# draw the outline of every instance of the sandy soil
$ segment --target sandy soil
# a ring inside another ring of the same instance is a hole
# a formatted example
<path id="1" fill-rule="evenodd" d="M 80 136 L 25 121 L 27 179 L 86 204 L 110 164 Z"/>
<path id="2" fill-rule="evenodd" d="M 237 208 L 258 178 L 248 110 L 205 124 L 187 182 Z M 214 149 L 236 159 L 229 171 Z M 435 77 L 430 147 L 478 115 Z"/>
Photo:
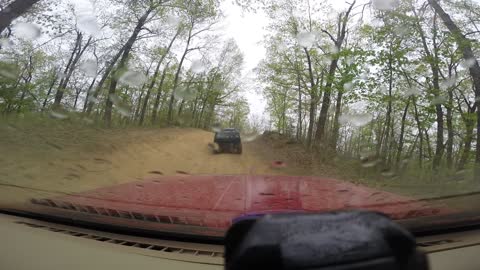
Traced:
<path id="1" fill-rule="evenodd" d="M 4 132 L 5 136 L 0 140 L 2 152 L 0 160 L 0 181 L 3 185 L 0 189 L 0 202 L 9 202 L 16 201 L 43 191 L 62 192 L 74 192 L 147 178 L 152 175 L 201 174 L 288 174 L 295 173 L 286 168 L 271 167 L 275 159 L 258 141 L 244 142 L 243 155 L 231 154 L 215 154 L 209 145 L 213 138 L 213 133 L 201 130 L 173 128 L 168 129 L 124 130 L 107 131 L 83 130 L 58 132 L 54 135 L 31 130 L 8 127 Z"/>

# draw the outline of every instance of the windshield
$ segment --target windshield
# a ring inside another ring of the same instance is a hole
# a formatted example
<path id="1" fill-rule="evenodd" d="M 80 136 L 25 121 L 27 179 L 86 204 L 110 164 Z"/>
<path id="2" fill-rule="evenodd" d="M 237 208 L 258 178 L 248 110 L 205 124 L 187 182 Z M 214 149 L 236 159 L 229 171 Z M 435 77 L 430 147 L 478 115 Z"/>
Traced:
<path id="1" fill-rule="evenodd" d="M 480 2 L 424 0 L 289 1 L 151 0 L 132 1 L 124 0 L 5 0 L 0 6 L 0 209 L 20 211 L 45 217 L 61 217 L 88 222 L 186 235 L 222 237 L 231 224 L 244 217 L 271 213 L 316 212 L 358 208 L 383 212 L 395 219 L 433 229 L 436 218 L 444 224 L 454 224 L 461 220 L 447 216 L 479 211 L 477 204 L 480 181 Z"/>

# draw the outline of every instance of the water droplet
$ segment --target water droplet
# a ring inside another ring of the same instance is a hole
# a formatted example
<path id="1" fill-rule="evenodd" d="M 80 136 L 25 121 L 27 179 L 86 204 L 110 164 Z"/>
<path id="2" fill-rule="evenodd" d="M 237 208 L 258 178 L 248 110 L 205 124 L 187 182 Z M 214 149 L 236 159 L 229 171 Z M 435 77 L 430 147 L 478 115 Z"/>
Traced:
<path id="1" fill-rule="evenodd" d="M 60 80 L 65 79 L 67 75 L 66 74 L 62 72 L 58 72 L 57 75 L 58 79 Z"/>
<path id="2" fill-rule="evenodd" d="M 383 26 L 384 25 L 383 21 L 377 18 L 375 18 L 371 20 L 370 25 L 375 28 L 378 28 Z"/>
<path id="3" fill-rule="evenodd" d="M 0 77 L 3 77 L 11 79 L 16 79 L 18 75 L 18 70 L 14 67 L 16 66 L 8 64 L 6 65 L 1 67 L 0 70 Z"/>
<path id="4" fill-rule="evenodd" d="M 393 30 L 399 37 L 404 37 L 408 34 L 410 33 L 410 28 L 400 24 L 394 27 Z"/>
<path id="5" fill-rule="evenodd" d="M 246 142 L 250 142 L 254 141 L 259 137 L 258 133 L 246 133 L 248 134 L 244 134 L 241 136 L 242 140 L 242 141 Z"/>
<path id="6" fill-rule="evenodd" d="M 97 75 L 97 70 L 98 66 L 96 61 L 92 60 L 87 60 L 80 65 L 80 70 L 85 73 L 86 76 L 92 77 L 96 77 Z"/>
<path id="7" fill-rule="evenodd" d="M 50 117 L 58 119 L 63 120 L 68 118 L 68 115 L 58 112 L 54 111 L 50 111 L 49 116 L 50 114 Z"/>
<path id="8" fill-rule="evenodd" d="M 286 163 L 282 161 L 273 161 L 271 165 L 272 168 L 277 169 L 281 169 L 287 167 Z"/>
<path id="9" fill-rule="evenodd" d="M 339 52 L 339 48 L 335 46 L 331 46 L 326 48 L 328 53 L 331 54 L 338 54 Z"/>
<path id="10" fill-rule="evenodd" d="M 147 78 L 146 77 L 143 73 L 135 71 L 127 71 L 121 75 L 119 79 L 119 82 L 129 86 L 132 87 L 138 87 L 142 85 L 146 82 Z"/>
<path id="11" fill-rule="evenodd" d="M 360 80 L 368 80 L 368 78 L 369 78 L 367 73 L 362 73 L 359 77 Z"/>
<path id="12" fill-rule="evenodd" d="M 309 32 L 302 32 L 297 35 L 297 40 L 300 46 L 308 48 L 312 47 L 316 40 L 316 37 L 313 33 Z"/>
<path id="13" fill-rule="evenodd" d="M 86 124 L 90 124 L 89 125 L 94 123 L 95 122 L 91 119 L 87 118 L 82 118 L 82 119 Z"/>
<path id="14" fill-rule="evenodd" d="M 378 160 L 371 160 L 373 161 L 369 161 L 362 163 L 362 167 L 367 168 L 372 168 L 378 165 L 381 162 Z"/>
<path id="15" fill-rule="evenodd" d="M 372 0 L 372 5 L 375 9 L 383 11 L 389 11 L 393 10 L 399 6 L 399 0 Z"/>
<path id="16" fill-rule="evenodd" d="M 190 101 L 194 100 L 196 96 L 196 93 L 194 89 L 185 87 L 181 87 L 175 91 L 174 96 L 177 100 L 181 100 Z"/>
<path id="17" fill-rule="evenodd" d="M 39 27 L 33 24 L 29 23 L 21 22 L 22 23 L 18 23 L 13 26 L 13 31 L 16 36 L 23 39 L 30 40 L 34 40 L 38 38 L 41 34 L 41 31 Z"/>
<path id="18" fill-rule="evenodd" d="M 177 28 L 181 21 L 179 17 L 171 15 L 169 15 L 166 19 L 165 23 L 169 26 L 173 28 Z"/>
<path id="19" fill-rule="evenodd" d="M 78 29 L 83 32 L 95 37 L 99 35 L 101 30 L 99 26 L 95 17 L 90 15 L 86 15 L 88 16 L 82 16 L 78 18 Z"/>
<path id="20" fill-rule="evenodd" d="M 130 108 L 122 102 L 122 101 L 118 96 L 114 94 L 110 94 L 109 97 L 110 101 L 115 105 L 115 108 L 122 116 L 129 117 L 131 114 L 132 113 Z"/>
<path id="21" fill-rule="evenodd" d="M 99 103 L 99 100 L 93 96 L 89 96 L 88 98 L 88 102 L 90 103 L 97 104 Z"/>
<path id="22" fill-rule="evenodd" d="M 418 89 L 414 88 L 411 88 L 407 89 L 404 93 L 404 94 L 406 97 L 413 96 L 417 96 L 421 94 L 421 91 Z"/>
<path id="23" fill-rule="evenodd" d="M 197 60 L 193 61 L 190 69 L 191 71 L 192 72 L 197 74 L 202 73 L 206 70 L 204 63 L 200 60 Z"/>
<path id="24" fill-rule="evenodd" d="M 355 127 L 361 127 L 366 125 L 372 121 L 373 120 L 373 116 L 371 114 L 367 113 L 361 113 L 357 114 L 344 114 L 340 116 L 339 121 L 340 123 L 344 125 L 346 124 L 350 124 Z"/>
<path id="25" fill-rule="evenodd" d="M 349 83 L 345 83 L 343 87 L 344 87 L 344 90 L 348 91 L 352 90 L 354 86 L 353 82 L 347 82 Z"/>
<path id="26" fill-rule="evenodd" d="M 383 171 L 381 174 L 382 176 L 387 178 L 391 178 L 397 175 L 396 174 L 394 171 L 386 170 L 388 171 Z"/>
<path id="27" fill-rule="evenodd" d="M 463 60 L 459 63 L 463 67 L 467 69 L 468 69 L 474 66 L 477 61 L 475 58 L 469 58 L 471 59 Z"/>
<path id="28" fill-rule="evenodd" d="M 279 53 L 283 53 L 287 51 L 288 49 L 288 48 L 284 42 L 282 42 L 278 44 L 276 50 L 277 48 L 277 52 Z"/>
<path id="29" fill-rule="evenodd" d="M 453 87 L 456 83 L 456 77 L 451 77 L 451 78 L 444 80 L 440 82 L 440 89 L 445 90 L 446 90 L 451 87 Z"/>
<path id="30" fill-rule="evenodd" d="M 4 49 L 12 48 L 13 44 L 13 42 L 7 38 L 0 38 L 0 47 Z"/>
<path id="31" fill-rule="evenodd" d="M 447 102 L 447 98 L 444 96 L 437 96 L 439 97 L 435 97 L 432 101 L 432 105 L 439 105 L 443 104 Z"/>
<path id="32" fill-rule="evenodd" d="M 345 61 L 347 64 L 348 65 L 352 65 L 354 63 L 354 59 L 351 57 L 347 57 L 345 60 Z"/>
<path id="33" fill-rule="evenodd" d="M 213 132 L 220 132 L 222 131 L 222 127 L 220 123 L 216 123 L 211 126 L 213 127 L 211 127 Z"/>

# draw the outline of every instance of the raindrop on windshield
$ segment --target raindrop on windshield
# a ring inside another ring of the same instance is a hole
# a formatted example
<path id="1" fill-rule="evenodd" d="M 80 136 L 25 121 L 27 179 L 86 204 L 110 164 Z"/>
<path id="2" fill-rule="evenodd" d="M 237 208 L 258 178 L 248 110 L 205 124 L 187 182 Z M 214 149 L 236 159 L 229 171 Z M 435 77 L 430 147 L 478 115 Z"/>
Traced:
<path id="1" fill-rule="evenodd" d="M 404 25 L 398 25 L 394 27 L 393 30 L 399 37 L 405 37 L 408 33 L 409 35 L 409 28 Z"/>
<path id="2" fill-rule="evenodd" d="M 437 96 L 439 97 L 435 97 L 432 101 L 432 105 L 439 105 L 443 104 L 447 102 L 447 98 L 444 96 Z"/>
<path id="3" fill-rule="evenodd" d="M 15 66 L 16 65 L 8 64 L 6 66 L 2 66 L 0 69 L 0 77 L 3 77 L 11 79 L 16 79 L 18 75 L 18 71 Z"/>
<path id="4" fill-rule="evenodd" d="M 140 86 L 145 83 L 147 79 L 145 75 L 143 73 L 135 71 L 125 71 L 127 72 L 123 73 L 119 79 L 119 82 L 123 84 L 125 84 L 131 87 L 136 87 Z"/>
<path id="5" fill-rule="evenodd" d="M 347 64 L 348 65 L 352 65 L 354 63 L 354 59 L 351 57 L 347 57 L 345 60 L 345 61 Z"/>
<path id="6" fill-rule="evenodd" d="M 173 28 L 176 28 L 180 23 L 180 18 L 177 17 L 172 15 L 169 15 L 166 19 L 166 21 L 165 21 L 167 25 Z"/>
<path id="7" fill-rule="evenodd" d="M 205 67 L 202 61 L 200 60 L 196 60 L 192 62 L 191 69 L 190 67 L 191 72 L 198 74 L 203 72 L 205 71 Z"/>
<path id="8" fill-rule="evenodd" d="M 177 100 L 181 100 L 190 101 L 194 100 L 196 96 L 195 90 L 185 87 L 181 87 L 174 92 L 174 96 Z"/>
<path id="9" fill-rule="evenodd" d="M 383 11 L 389 11 L 393 10 L 399 6 L 399 0 L 372 0 L 372 5 L 375 9 Z"/>
<path id="10" fill-rule="evenodd" d="M 67 75 L 66 74 L 62 72 L 58 72 L 57 75 L 58 79 L 62 80 L 62 79 L 66 78 Z"/>
<path id="11" fill-rule="evenodd" d="M 387 171 L 383 171 L 381 174 L 382 176 L 387 178 L 391 178 L 397 175 L 396 174 L 395 172 L 390 170 L 385 170 Z"/>
<path id="12" fill-rule="evenodd" d="M 361 127 L 366 125 L 372 121 L 373 120 L 373 116 L 371 114 L 367 113 L 361 113 L 357 114 L 344 114 L 340 116 L 339 121 L 340 123 L 344 125 L 349 123 L 350 124 L 355 127 Z"/>
<path id="13" fill-rule="evenodd" d="M 297 35 L 297 40 L 300 46 L 308 48 L 312 47 L 316 39 L 316 37 L 313 33 L 309 32 L 302 32 Z"/>
<path id="14" fill-rule="evenodd" d="M 89 103 L 98 104 L 99 102 L 99 101 L 96 97 L 92 96 L 90 96 L 88 97 L 88 101 Z"/>
<path id="15" fill-rule="evenodd" d="M 421 94 L 420 90 L 415 88 L 411 88 L 407 89 L 404 93 L 405 96 L 407 97 L 412 96 L 416 96 Z"/>
<path id="16" fill-rule="evenodd" d="M 468 69 L 474 66 L 477 60 L 474 58 L 468 58 L 470 59 L 462 60 L 460 63 L 461 66 L 467 69 Z"/>
<path id="17" fill-rule="evenodd" d="M 63 120 L 68 118 L 68 115 L 58 112 L 54 111 L 52 111 L 49 113 L 50 117 L 58 119 Z"/>
<path id="18" fill-rule="evenodd" d="M 347 91 L 352 90 L 354 86 L 353 82 L 347 82 L 349 83 L 345 83 L 343 87 L 345 91 L 346 90 Z"/>
<path id="19" fill-rule="evenodd" d="M 4 49 L 11 48 L 13 46 L 13 42 L 11 41 L 7 38 L 0 38 L 0 47 Z"/>
<path id="20" fill-rule="evenodd" d="M 381 162 L 378 160 L 372 160 L 370 161 L 370 160 L 362 163 L 362 167 L 367 168 L 372 168 L 378 165 Z"/>
<path id="21" fill-rule="evenodd" d="M 375 18 L 371 20 L 370 24 L 371 26 L 376 28 L 381 27 L 384 25 L 383 21 L 377 18 Z"/>
<path id="22" fill-rule="evenodd" d="M 98 69 L 97 62 L 93 60 L 87 60 L 80 65 L 80 70 L 85 73 L 85 75 L 89 76 L 90 77 L 96 77 L 97 73 L 97 67 Z"/>
<path id="23" fill-rule="evenodd" d="M 32 40 L 36 39 L 41 35 L 41 31 L 39 27 L 35 25 L 34 24 L 21 22 L 22 23 L 18 23 L 13 26 L 13 30 L 16 36 L 27 40 Z"/>
<path id="24" fill-rule="evenodd" d="M 440 88 L 444 90 L 449 89 L 447 88 L 453 87 L 456 83 L 456 79 L 455 77 L 451 77 L 451 78 L 445 80 L 440 83 Z"/>
<path id="25" fill-rule="evenodd" d="M 78 18 L 78 29 L 94 37 L 99 35 L 100 31 L 101 31 L 96 19 L 94 16 L 86 15 L 88 16 L 82 16 Z"/>
<path id="26" fill-rule="evenodd" d="M 85 123 L 90 125 L 94 123 L 94 120 L 87 118 L 82 118 L 82 119 Z"/>
<path id="27" fill-rule="evenodd" d="M 362 73 L 359 77 L 360 80 L 368 80 L 368 78 L 369 78 L 367 73 Z"/>
<path id="28" fill-rule="evenodd" d="M 284 42 L 282 42 L 278 44 L 277 47 L 277 51 L 278 53 L 282 53 L 288 50 L 288 48 Z"/>
<path id="29" fill-rule="evenodd" d="M 117 111 L 123 116 L 127 117 L 131 115 L 131 111 L 129 107 L 123 103 L 121 99 L 116 95 L 114 94 L 110 94 L 109 97 L 110 101 L 114 104 Z"/>
<path id="30" fill-rule="evenodd" d="M 242 134 L 242 141 L 246 142 L 250 142 L 254 141 L 259 137 L 258 133 L 245 133 L 247 134 Z"/>
<path id="31" fill-rule="evenodd" d="M 221 124 L 220 123 L 217 123 L 213 124 L 211 128 L 212 128 L 212 131 L 217 132 L 221 132 L 222 128 Z"/>

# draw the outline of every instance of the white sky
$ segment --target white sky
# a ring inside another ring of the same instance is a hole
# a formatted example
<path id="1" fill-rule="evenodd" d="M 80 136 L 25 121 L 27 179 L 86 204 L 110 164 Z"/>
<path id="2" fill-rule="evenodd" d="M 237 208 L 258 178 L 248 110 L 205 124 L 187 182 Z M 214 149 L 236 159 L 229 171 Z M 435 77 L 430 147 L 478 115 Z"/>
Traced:
<path id="1" fill-rule="evenodd" d="M 242 12 L 242 8 L 231 3 L 231 1 L 225 1 L 220 5 L 225 16 L 225 20 L 224 24 L 225 34 L 228 38 L 234 38 L 244 55 L 245 62 L 243 75 L 245 80 L 244 88 L 247 90 L 246 96 L 249 102 L 251 114 L 261 115 L 265 113 L 266 103 L 261 94 L 257 90 L 252 79 L 256 75 L 252 73 L 252 71 L 264 57 L 266 53 L 266 51 L 262 42 L 265 34 L 267 33 L 264 29 L 268 24 L 268 19 L 262 12 L 254 13 L 247 13 Z"/>
<path id="2" fill-rule="evenodd" d="M 221 3 L 221 8 L 225 16 L 225 35 L 235 39 L 240 49 L 243 53 L 245 58 L 244 74 L 245 82 L 244 86 L 247 90 L 246 96 L 249 102 L 250 106 L 251 115 L 264 116 L 268 118 L 265 114 L 266 102 L 260 91 L 259 84 L 252 79 L 256 76 L 252 71 L 265 56 L 266 52 L 265 47 L 263 43 L 263 39 L 267 32 L 264 28 L 268 25 L 269 20 L 263 12 L 257 10 L 257 13 L 247 12 L 243 12 L 241 7 L 230 3 L 233 1 L 225 1 Z M 327 0 L 334 8 L 339 9 L 346 7 L 345 1 L 334 0 Z"/>

